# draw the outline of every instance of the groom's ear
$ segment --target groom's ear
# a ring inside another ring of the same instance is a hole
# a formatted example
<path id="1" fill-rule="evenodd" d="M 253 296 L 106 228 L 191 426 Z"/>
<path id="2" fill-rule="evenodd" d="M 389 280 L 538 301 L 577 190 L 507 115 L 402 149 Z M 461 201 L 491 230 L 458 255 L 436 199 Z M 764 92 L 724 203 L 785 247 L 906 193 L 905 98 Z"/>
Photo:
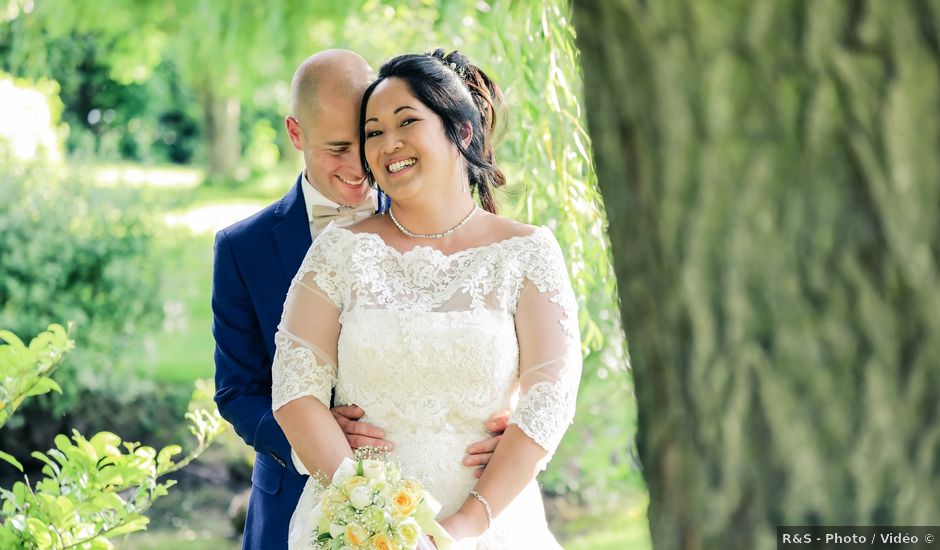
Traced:
<path id="1" fill-rule="evenodd" d="M 295 149 L 299 151 L 303 151 L 303 133 L 299 122 L 294 116 L 289 115 L 285 117 L 285 125 L 291 142 Z"/>

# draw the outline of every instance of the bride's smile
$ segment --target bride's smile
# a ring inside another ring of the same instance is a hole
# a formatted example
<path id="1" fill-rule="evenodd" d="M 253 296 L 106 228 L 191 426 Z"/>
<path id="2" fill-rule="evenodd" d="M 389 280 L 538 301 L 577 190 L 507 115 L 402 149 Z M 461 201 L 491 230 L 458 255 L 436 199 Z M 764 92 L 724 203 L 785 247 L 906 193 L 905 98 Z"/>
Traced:
<path id="1" fill-rule="evenodd" d="M 447 136 L 441 117 L 415 97 L 407 82 L 399 78 L 390 78 L 377 85 L 368 101 L 364 129 L 364 156 L 376 182 L 390 197 L 397 206 L 396 213 L 407 226 L 406 219 L 420 232 L 437 232 L 441 227 L 434 227 L 434 218 L 452 211 L 454 216 L 465 214 L 473 199 L 463 191 L 467 186 L 467 176 L 460 152 Z M 459 217 L 454 220 L 437 220 L 443 227 L 459 221 Z"/>

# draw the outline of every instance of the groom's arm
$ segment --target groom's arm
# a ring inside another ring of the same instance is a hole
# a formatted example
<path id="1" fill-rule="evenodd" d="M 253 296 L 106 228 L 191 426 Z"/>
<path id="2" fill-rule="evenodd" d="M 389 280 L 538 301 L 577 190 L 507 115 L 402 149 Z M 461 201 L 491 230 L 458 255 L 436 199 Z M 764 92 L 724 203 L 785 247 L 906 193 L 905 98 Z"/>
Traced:
<path id="1" fill-rule="evenodd" d="M 215 400 L 222 416 L 231 423 L 240 437 L 258 452 L 273 457 L 280 465 L 294 471 L 288 441 L 272 414 L 270 357 L 267 352 L 262 331 L 253 305 L 233 254 L 231 245 L 223 229 L 216 235 L 212 293 L 213 331 L 215 339 L 215 377 L 216 389 Z"/>

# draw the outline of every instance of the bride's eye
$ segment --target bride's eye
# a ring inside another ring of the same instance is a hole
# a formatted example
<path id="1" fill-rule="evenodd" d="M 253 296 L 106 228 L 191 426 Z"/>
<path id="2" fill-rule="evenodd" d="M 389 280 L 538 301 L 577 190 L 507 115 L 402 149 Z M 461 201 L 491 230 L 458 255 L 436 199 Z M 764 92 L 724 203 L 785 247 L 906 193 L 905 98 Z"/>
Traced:
<path id="1" fill-rule="evenodd" d="M 420 119 L 414 118 L 408 118 L 404 120 L 403 120 L 400 125 L 402 127 L 409 125 L 414 122 L 418 121 Z"/>
<path id="2" fill-rule="evenodd" d="M 377 136 L 381 134 L 381 132 L 377 130 L 373 130 L 371 131 L 367 131 L 365 135 L 367 140 L 368 139 Z"/>

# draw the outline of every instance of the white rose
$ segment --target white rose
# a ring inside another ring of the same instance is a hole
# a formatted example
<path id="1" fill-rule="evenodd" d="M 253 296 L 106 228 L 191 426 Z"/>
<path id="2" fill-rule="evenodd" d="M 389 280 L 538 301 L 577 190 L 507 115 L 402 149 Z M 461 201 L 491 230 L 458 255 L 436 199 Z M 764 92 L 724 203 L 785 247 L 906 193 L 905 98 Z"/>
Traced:
<path id="1" fill-rule="evenodd" d="M 384 464 L 377 460 L 366 459 L 362 461 L 363 470 L 363 474 L 366 478 L 371 480 L 380 479 L 385 479 L 385 471 Z"/>
<path id="2" fill-rule="evenodd" d="M 337 523 L 332 523 L 329 528 L 329 532 L 333 539 L 337 539 L 339 536 L 345 532 L 345 525 L 335 524 Z"/>
<path id="3" fill-rule="evenodd" d="M 372 504 L 372 500 L 371 489 L 368 487 L 363 485 L 355 487 L 350 493 L 349 498 L 351 503 L 356 509 L 360 510 Z"/>

